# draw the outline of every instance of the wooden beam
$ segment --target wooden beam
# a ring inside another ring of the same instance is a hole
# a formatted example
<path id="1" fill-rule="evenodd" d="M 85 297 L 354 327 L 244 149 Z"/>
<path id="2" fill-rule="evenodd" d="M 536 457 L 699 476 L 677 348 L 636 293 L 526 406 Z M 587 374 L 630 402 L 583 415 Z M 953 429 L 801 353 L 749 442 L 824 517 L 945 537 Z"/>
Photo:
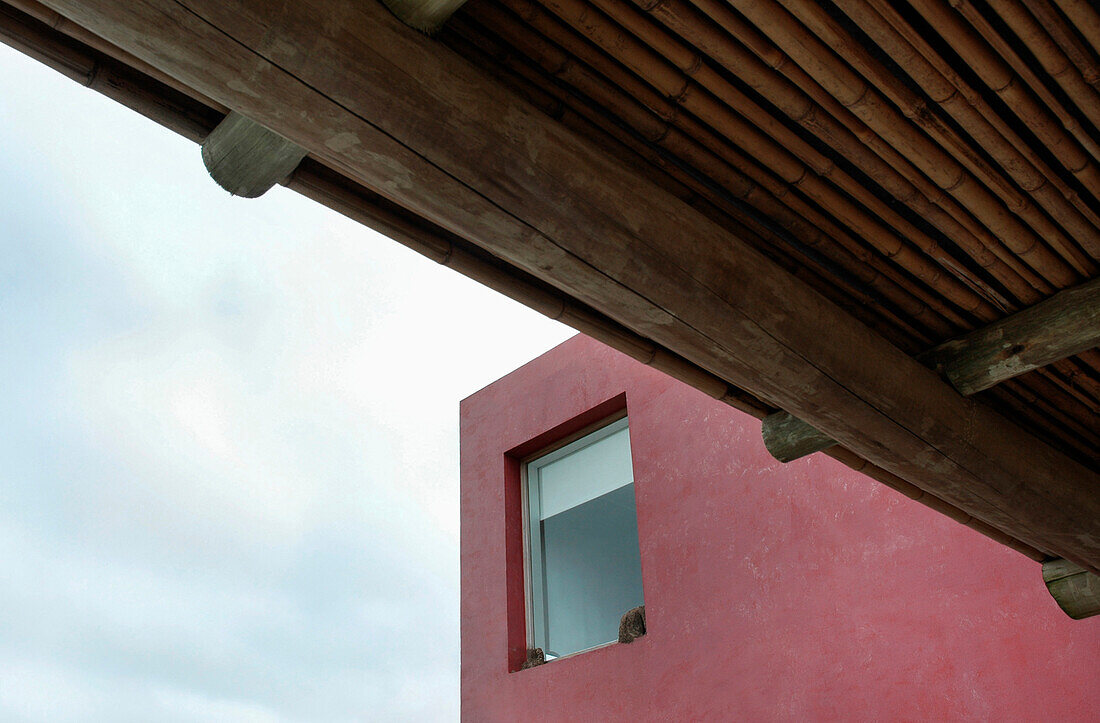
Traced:
<path id="1" fill-rule="evenodd" d="M 1100 576 L 1087 571 L 1075 564 L 1063 559 L 1055 559 L 1043 563 L 1042 569 L 1044 581 L 1051 595 L 1064 612 L 1073 619 L 1082 619 L 1100 614 Z"/>
<path id="2" fill-rule="evenodd" d="M 753 250 L 739 238 L 538 111 L 460 57 L 399 22 L 379 4 L 357 0 L 308 0 L 274 5 L 260 0 L 47 0 L 49 6 L 153 66 L 304 147 L 315 157 L 443 228 L 475 242 L 501 260 L 548 283 L 723 380 L 806 419 L 860 456 L 1039 550 L 1100 570 L 1100 507 L 1098 475 L 1047 446 L 987 408 L 962 398 L 936 375 Z"/>
<path id="3" fill-rule="evenodd" d="M 784 464 L 815 453 L 833 448 L 839 443 L 832 437 L 820 431 L 812 425 L 785 411 L 779 411 L 770 415 L 763 420 L 761 433 L 765 447 L 774 458 Z"/>
<path id="4" fill-rule="evenodd" d="M 762 436 L 766 448 L 771 455 L 778 460 L 785 463 L 831 447 L 836 444 L 835 440 L 787 412 L 780 411 L 769 415 L 762 420 Z"/>
<path id="5" fill-rule="evenodd" d="M 99 50 L 89 47 L 82 41 L 55 29 L 42 20 L 22 10 L 0 2 L 0 41 L 43 63 L 82 85 L 117 101 L 193 141 L 201 142 L 216 125 L 225 113 L 196 103 L 193 98 L 112 57 Z M 67 31 L 76 27 L 68 22 L 56 22 Z M 31 4 L 22 0 L 19 5 Z"/>
<path id="6" fill-rule="evenodd" d="M 1072 288 L 1064 290 L 1036 305 L 918 355 L 917 360 L 941 374 L 963 395 L 970 395 L 1027 372 L 1088 350 L 1100 344 L 1100 278 Z M 766 419 L 762 431 L 766 448 L 778 461 L 787 462 L 833 446 L 837 442 L 809 424 L 785 412 L 779 412 Z"/>
<path id="7" fill-rule="evenodd" d="M 448 19 L 464 4 L 466 0 L 383 0 L 384 4 L 403 22 L 416 29 L 431 34 L 441 29 Z"/>
<path id="8" fill-rule="evenodd" d="M 1100 277 L 1077 287 L 1064 290 L 1038 304 L 964 336 L 940 345 L 918 357 L 922 363 L 941 372 L 961 394 L 970 395 L 1027 372 L 1090 349 L 1100 344 Z"/>
<path id="9" fill-rule="evenodd" d="M 238 113 L 230 112 L 202 143 L 201 153 L 204 164 L 212 178 L 224 189 L 233 195 L 249 198 L 256 198 L 287 178 L 307 154 L 306 150 L 259 124 Z"/>

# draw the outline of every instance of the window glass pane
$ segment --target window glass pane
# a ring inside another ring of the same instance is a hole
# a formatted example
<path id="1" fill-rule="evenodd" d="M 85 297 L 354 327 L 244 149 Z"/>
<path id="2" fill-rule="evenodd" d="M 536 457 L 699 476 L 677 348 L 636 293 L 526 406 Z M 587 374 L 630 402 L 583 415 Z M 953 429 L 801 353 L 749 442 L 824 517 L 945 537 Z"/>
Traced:
<path id="1" fill-rule="evenodd" d="M 643 603 L 640 560 L 633 484 L 628 484 L 588 502 L 552 516 L 542 521 L 547 627 L 546 653 L 553 655 L 564 655 L 616 640 L 621 616 L 629 610 Z"/>
<path id="2" fill-rule="evenodd" d="M 541 488 L 541 516 L 545 519 L 632 482 L 632 472 L 628 430 L 625 426 L 617 431 L 595 442 L 582 447 L 548 463 L 543 462 L 539 468 Z"/>

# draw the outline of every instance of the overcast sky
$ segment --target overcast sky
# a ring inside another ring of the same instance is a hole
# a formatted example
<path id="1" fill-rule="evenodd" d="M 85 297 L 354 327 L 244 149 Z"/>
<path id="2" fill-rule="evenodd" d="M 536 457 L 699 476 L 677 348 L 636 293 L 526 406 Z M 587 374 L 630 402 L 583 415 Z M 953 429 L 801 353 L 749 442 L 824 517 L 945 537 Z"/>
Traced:
<path id="1" fill-rule="evenodd" d="M 279 186 L 256 201 L 232 198 L 208 179 L 195 145 L 0 44 L 0 720 L 234 720 L 449 720 L 458 715 L 458 400 L 570 336 L 572 332 Z"/>

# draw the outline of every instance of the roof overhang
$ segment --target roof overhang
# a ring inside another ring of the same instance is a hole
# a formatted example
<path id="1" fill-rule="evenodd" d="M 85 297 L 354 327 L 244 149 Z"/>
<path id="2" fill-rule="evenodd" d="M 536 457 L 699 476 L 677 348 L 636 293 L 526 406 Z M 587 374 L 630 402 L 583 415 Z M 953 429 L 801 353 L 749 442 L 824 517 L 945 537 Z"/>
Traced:
<path id="1" fill-rule="evenodd" d="M 844 0 L 827 12 L 812 1 L 738 2 L 736 11 L 708 0 L 632 4 L 608 0 L 473 0 L 436 39 L 413 31 L 375 1 L 306 0 L 274 6 L 261 0 L 45 0 L 8 0 L 1 16 L 7 41 L 200 142 L 232 112 L 309 154 L 286 184 L 759 417 L 784 410 L 838 444 L 829 454 L 1036 559 L 1063 558 L 1100 574 L 1100 479 L 1097 469 L 1099 363 L 1092 348 L 1067 362 L 1078 378 L 1044 358 L 1035 381 L 1022 377 L 969 397 L 915 357 L 918 353 L 995 323 L 1096 276 L 1100 261 L 1095 104 L 1097 48 L 1046 1 L 1024 17 L 991 18 L 967 5 L 926 0 L 898 10 L 884 0 Z M 1072 333 L 1057 325 L 1070 316 L 1095 347 L 1096 294 L 1039 324 L 1056 343 Z M 1072 62 L 1060 75 L 1013 65 L 1023 51 L 1052 53 L 1048 40 Z M 1077 96 L 1060 85 L 1071 70 L 1087 81 Z M 1048 127 L 1060 111 L 1071 123 Z"/>

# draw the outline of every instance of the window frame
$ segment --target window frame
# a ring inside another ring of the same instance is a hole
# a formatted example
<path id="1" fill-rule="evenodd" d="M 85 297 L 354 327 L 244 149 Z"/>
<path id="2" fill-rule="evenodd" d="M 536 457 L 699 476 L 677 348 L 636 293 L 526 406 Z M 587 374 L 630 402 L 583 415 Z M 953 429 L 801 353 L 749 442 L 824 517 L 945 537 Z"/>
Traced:
<path id="1" fill-rule="evenodd" d="M 546 610 L 546 597 L 541 534 L 537 557 L 533 543 L 534 521 L 540 521 L 540 502 L 532 492 L 531 465 L 537 463 L 536 469 L 546 466 L 573 453 L 598 442 L 624 429 L 629 430 L 629 416 L 625 408 L 560 439 L 555 443 L 519 460 L 521 505 L 525 611 L 527 648 L 532 649 L 538 647 L 545 649 L 545 641 L 540 640 L 535 628 L 536 620 L 541 619 L 542 637 L 547 635 L 548 622 Z M 617 643 L 613 640 L 559 656 L 553 659 L 564 658 Z M 630 485 L 635 485 L 633 458 L 633 447 L 631 447 Z M 535 573 L 542 579 L 540 594 L 535 594 Z"/>

